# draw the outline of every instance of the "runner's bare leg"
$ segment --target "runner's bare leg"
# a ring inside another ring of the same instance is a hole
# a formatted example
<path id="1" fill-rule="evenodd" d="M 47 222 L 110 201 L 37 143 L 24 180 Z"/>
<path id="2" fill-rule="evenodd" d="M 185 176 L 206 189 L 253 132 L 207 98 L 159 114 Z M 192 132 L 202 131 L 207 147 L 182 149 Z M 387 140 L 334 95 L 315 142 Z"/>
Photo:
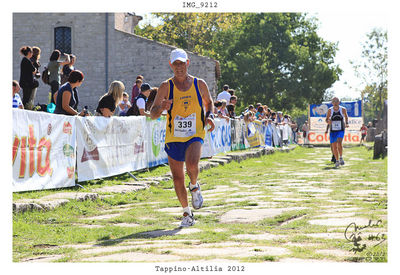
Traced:
<path id="1" fill-rule="evenodd" d="M 338 138 L 337 141 L 338 152 L 340 157 L 342 157 L 343 148 L 342 143 L 342 138 Z"/>
<path id="2" fill-rule="evenodd" d="M 338 142 L 335 142 L 331 144 L 332 146 L 332 150 L 334 155 L 337 162 L 339 161 L 338 150 Z"/>
<path id="3" fill-rule="evenodd" d="M 169 164 L 172 175 L 176 194 L 177 194 L 178 199 L 182 206 L 184 208 L 188 207 L 188 202 L 187 191 L 185 187 L 185 183 L 184 162 L 178 161 L 175 160 L 170 157 L 168 157 Z"/>
<path id="4" fill-rule="evenodd" d="M 186 169 L 188 175 L 190 179 L 191 185 L 195 185 L 197 181 L 199 172 L 199 167 L 198 165 L 200 160 L 201 154 L 202 144 L 199 142 L 194 142 L 189 145 L 189 146 L 186 151 L 185 159 Z"/>

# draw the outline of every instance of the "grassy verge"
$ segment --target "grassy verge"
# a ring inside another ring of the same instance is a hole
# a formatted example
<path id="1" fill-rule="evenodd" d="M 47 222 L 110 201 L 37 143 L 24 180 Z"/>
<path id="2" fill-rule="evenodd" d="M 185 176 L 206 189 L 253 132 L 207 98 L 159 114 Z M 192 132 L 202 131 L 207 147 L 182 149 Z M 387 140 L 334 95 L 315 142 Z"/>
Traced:
<path id="1" fill-rule="evenodd" d="M 159 209 L 179 207 L 171 180 L 135 193 L 116 194 L 112 196 L 94 201 L 70 202 L 63 206 L 48 212 L 35 211 L 13 215 L 13 260 L 18 262 L 30 258 L 53 255 L 63 255 L 56 261 L 67 262 L 80 261 L 87 257 L 80 252 L 79 245 L 90 245 L 95 244 L 100 247 L 121 246 L 120 252 L 160 253 L 166 255 L 173 255 L 173 249 L 123 248 L 124 245 L 145 241 L 172 240 L 181 240 L 187 243 L 179 243 L 173 248 L 186 247 L 193 247 L 193 243 L 216 244 L 239 241 L 236 236 L 242 234 L 274 234 L 281 237 L 274 239 L 263 240 L 250 238 L 242 241 L 258 246 L 284 247 L 290 252 L 279 256 L 264 255 L 236 258 L 242 261 L 251 262 L 276 261 L 284 257 L 359 262 L 387 262 L 387 242 L 377 246 L 368 245 L 365 250 L 352 256 L 340 256 L 320 254 L 318 249 L 338 249 L 349 251 L 353 244 L 343 238 L 331 239 L 311 237 L 307 234 L 332 232 L 343 233 L 344 227 L 332 228 L 328 226 L 312 224 L 311 220 L 319 219 L 319 215 L 326 214 L 325 209 L 338 207 L 359 209 L 355 216 L 374 220 L 382 219 L 381 230 L 387 232 L 387 197 L 377 192 L 387 185 L 387 159 L 372 160 L 372 152 L 362 147 L 345 148 L 346 167 L 332 171 L 330 161 L 330 153 L 328 148 L 298 148 L 288 153 L 278 152 L 274 154 L 216 167 L 202 172 L 199 176 L 205 196 L 205 210 L 210 212 L 196 215 L 198 234 L 167 234 L 157 237 L 150 237 L 144 233 L 158 231 L 173 232 L 179 223 L 180 215 L 170 214 Z M 263 219 L 258 222 L 250 223 L 229 224 L 220 222 L 221 216 L 231 210 L 238 209 L 253 209 L 262 208 L 263 204 L 275 207 L 306 207 L 305 210 L 288 211 L 274 217 Z M 133 180 L 127 174 L 115 177 L 83 183 L 85 189 L 73 188 L 62 190 L 64 192 L 90 192 L 91 189 Z M 25 198 L 35 198 L 61 191 L 60 190 L 48 190 L 12 194 L 15 200 Z M 135 175 L 141 178 L 161 176 L 169 171 L 169 167 L 161 166 Z M 379 190 L 367 196 L 357 196 L 350 192 Z M 97 219 L 96 216 L 105 214 L 116 214 L 106 219 Z M 93 256 L 112 254 L 114 252 L 99 252 Z M 294 184 L 301 184 L 306 191 L 299 190 Z M 207 255 L 196 258 L 207 260 Z M 119 224 L 127 224 L 135 226 L 116 226 Z M 237 259 L 227 255 L 225 259 Z M 312 193 L 313 189 L 322 191 Z"/>

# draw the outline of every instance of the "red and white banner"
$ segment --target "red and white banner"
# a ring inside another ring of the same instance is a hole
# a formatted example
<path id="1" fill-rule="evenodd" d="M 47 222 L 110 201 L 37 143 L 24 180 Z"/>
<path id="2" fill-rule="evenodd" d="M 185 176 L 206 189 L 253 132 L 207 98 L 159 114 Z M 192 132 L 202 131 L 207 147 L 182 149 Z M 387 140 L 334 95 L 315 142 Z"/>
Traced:
<path id="1" fill-rule="evenodd" d="M 31 111 L 17 109 L 13 109 L 13 130 L 12 153 L 13 179 L 13 192 L 23 191 L 47 189 L 67 187 L 75 185 L 75 169 L 76 135 L 75 118 L 67 116 Z"/>
<path id="2" fill-rule="evenodd" d="M 78 117 L 76 125 L 77 127 L 77 164 L 78 182 L 83 181 L 111 176 L 137 170 L 142 169 L 147 167 L 146 147 L 146 142 L 152 142 L 146 136 L 146 119 L 144 116 L 114 117 L 109 118 L 94 116 L 92 117 Z"/>
<path id="3" fill-rule="evenodd" d="M 311 144 L 330 144 L 329 133 L 325 133 L 325 131 L 310 131 L 308 134 L 308 143 Z M 345 133 L 343 140 L 343 144 L 356 144 L 360 143 L 361 135 L 359 131 L 354 131 L 346 130 Z M 304 143 L 303 139 L 299 139 L 299 144 Z"/>

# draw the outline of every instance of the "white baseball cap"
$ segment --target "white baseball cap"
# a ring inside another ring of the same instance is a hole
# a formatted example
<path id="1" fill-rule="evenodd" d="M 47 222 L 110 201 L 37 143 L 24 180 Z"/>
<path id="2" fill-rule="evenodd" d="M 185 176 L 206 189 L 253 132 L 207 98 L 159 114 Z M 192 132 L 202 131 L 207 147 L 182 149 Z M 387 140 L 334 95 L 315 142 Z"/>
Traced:
<path id="1" fill-rule="evenodd" d="M 170 60 L 171 64 L 177 60 L 179 60 L 183 62 L 186 62 L 188 59 L 187 53 L 182 49 L 176 49 L 172 51 L 170 55 Z"/>

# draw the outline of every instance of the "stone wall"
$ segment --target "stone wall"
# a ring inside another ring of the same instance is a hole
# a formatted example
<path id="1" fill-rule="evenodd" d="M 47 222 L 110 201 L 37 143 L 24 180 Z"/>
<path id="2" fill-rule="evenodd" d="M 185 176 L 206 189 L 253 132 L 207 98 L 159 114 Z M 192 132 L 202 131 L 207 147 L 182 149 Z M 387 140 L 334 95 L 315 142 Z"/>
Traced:
<path id="1" fill-rule="evenodd" d="M 139 73 L 144 76 L 146 82 L 158 87 L 162 81 L 172 76 L 172 72 L 168 64 L 169 55 L 173 47 L 138 36 L 131 33 L 115 29 L 115 13 L 94 13 L 13 13 L 13 78 L 19 81 L 21 56 L 18 51 L 20 47 L 25 45 L 41 47 L 42 53 L 40 61 L 42 65 L 41 72 L 47 64 L 51 53 L 54 48 L 54 28 L 58 26 L 67 26 L 72 28 L 72 53 L 77 56 L 75 67 L 83 72 L 85 76 L 84 82 L 79 89 L 80 100 L 79 109 L 86 105 L 92 110 L 96 108 L 100 96 L 106 93 L 109 84 L 114 80 L 121 80 L 125 85 L 129 95 L 136 77 Z M 217 86 L 215 74 L 216 61 L 207 57 L 203 57 L 189 52 L 190 63 L 189 73 L 193 75 L 204 79 L 207 83 L 211 93 L 215 97 Z M 40 82 L 35 103 L 47 103 L 50 86 Z M 108 29 L 108 79 L 106 75 L 106 25 Z"/>
<path id="2" fill-rule="evenodd" d="M 97 102 L 100 95 L 105 93 L 105 17 L 105 13 L 93 13 L 89 14 L 77 13 L 14 13 L 13 18 L 13 78 L 19 81 L 21 56 L 18 49 L 23 45 L 36 46 L 40 47 L 42 52 L 40 61 L 42 65 L 40 72 L 47 66 L 51 54 L 54 48 L 54 28 L 58 26 L 66 26 L 71 27 L 72 35 L 72 51 L 77 57 L 75 68 L 81 70 L 85 76 L 84 84 L 79 88 L 80 100 L 79 108 L 83 108 L 84 105 L 88 105 L 93 108 L 97 107 Z M 47 103 L 50 86 L 46 85 L 40 80 L 40 85 L 37 92 L 35 103 Z"/>
<path id="3" fill-rule="evenodd" d="M 168 63 L 170 54 L 174 47 L 156 42 L 136 35 L 120 31 L 114 31 L 109 39 L 119 42 L 110 44 L 110 68 L 111 76 L 115 78 L 110 80 L 118 79 L 123 81 L 126 86 L 126 90 L 130 93 L 137 75 L 143 75 L 145 82 L 147 82 L 153 87 L 159 87 L 161 83 L 173 75 L 173 73 Z M 190 74 L 205 80 L 208 85 L 210 92 L 215 95 L 217 87 L 215 72 L 216 61 L 209 58 L 196 55 L 192 53 L 188 52 L 190 61 L 189 72 Z"/>

